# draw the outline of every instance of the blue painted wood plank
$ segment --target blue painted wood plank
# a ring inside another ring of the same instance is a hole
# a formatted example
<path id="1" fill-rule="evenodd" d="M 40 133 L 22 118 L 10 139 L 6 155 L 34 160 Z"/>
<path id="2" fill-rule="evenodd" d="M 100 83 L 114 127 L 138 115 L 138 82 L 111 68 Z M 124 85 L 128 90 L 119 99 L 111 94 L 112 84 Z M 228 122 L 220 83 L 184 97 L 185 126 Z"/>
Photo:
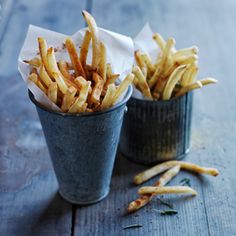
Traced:
<path id="1" fill-rule="evenodd" d="M 66 4 L 62 0 L 42 1 L 36 1 L 20 0 L 14 1 L 8 0 L 8 4 L 13 3 L 12 6 L 7 8 L 3 7 L 3 13 L 4 19 L 1 23 L 1 28 L 3 33 L 0 37 L 0 79 L 1 83 L 0 90 L 0 108 L 1 112 L 0 119 L 0 228 L 0 235 L 71 235 L 72 223 L 72 206 L 61 199 L 57 193 L 58 189 L 58 185 L 54 174 L 40 123 L 33 105 L 29 101 L 25 84 L 24 84 L 17 71 L 17 57 L 22 44 L 29 24 L 34 24 L 64 33 L 70 34 L 84 25 L 81 12 L 86 6 L 85 2 L 71 1 Z M 4 9 L 8 9 L 6 13 Z"/>

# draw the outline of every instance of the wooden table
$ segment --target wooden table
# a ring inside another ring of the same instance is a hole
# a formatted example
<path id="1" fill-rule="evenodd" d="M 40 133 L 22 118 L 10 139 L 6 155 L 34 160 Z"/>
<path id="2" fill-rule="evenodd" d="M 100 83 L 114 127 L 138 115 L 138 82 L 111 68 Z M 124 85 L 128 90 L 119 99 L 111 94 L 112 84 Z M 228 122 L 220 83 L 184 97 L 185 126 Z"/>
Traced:
<path id="1" fill-rule="evenodd" d="M 101 0 L 97 1 L 59 0 L 42 0 L 38 1 L 22 0 L 0 0 L 1 5 L 0 38 L 0 146 L 0 235 L 145 235 L 212 235 L 227 236 L 236 235 L 236 171 L 236 150 L 235 146 L 236 138 L 236 105 L 235 94 L 236 80 L 235 76 L 236 62 L 234 57 L 236 53 L 236 35 L 235 30 L 236 2 L 232 0 L 225 1 L 221 0 L 210 1 L 200 0 L 168 0 L 164 1 L 150 0 L 121 0 L 117 1 Z M 100 203 L 85 207 L 79 207 L 66 202 L 58 195 L 58 185 L 52 167 L 40 124 L 34 107 L 29 101 L 26 88 L 17 71 L 17 58 L 29 24 L 33 24 L 64 33 L 71 34 L 85 25 L 80 12 L 83 8 L 92 12 L 100 26 L 118 32 L 134 36 L 148 20 L 154 31 L 158 31 L 166 37 L 172 36 L 176 38 L 178 48 L 194 45 L 198 45 L 200 50 L 200 77 L 210 75 L 220 80 L 219 84 L 195 92 L 193 132 L 192 139 L 192 150 L 186 159 L 202 165 L 217 167 L 220 171 L 220 176 L 216 178 L 205 176 L 198 176 L 184 172 L 174 179 L 173 184 L 178 184 L 182 178 L 187 177 L 191 179 L 191 184 L 198 192 L 198 196 L 194 198 L 178 197 L 165 197 L 173 202 L 179 214 L 172 216 L 161 216 L 156 210 L 165 208 L 156 200 L 135 214 L 125 215 L 125 209 L 128 203 L 136 197 L 137 188 L 130 183 L 134 175 L 146 167 L 129 162 L 118 154 L 112 180 L 111 191 L 108 197 Z M 123 230 L 123 227 L 135 223 L 140 224 L 144 227 Z"/>

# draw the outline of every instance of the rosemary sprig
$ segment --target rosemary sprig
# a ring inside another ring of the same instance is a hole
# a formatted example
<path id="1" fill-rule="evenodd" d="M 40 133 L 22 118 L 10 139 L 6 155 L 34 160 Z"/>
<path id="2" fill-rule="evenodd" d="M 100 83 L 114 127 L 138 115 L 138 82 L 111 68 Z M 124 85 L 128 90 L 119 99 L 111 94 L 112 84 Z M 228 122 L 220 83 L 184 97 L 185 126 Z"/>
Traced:
<path id="1" fill-rule="evenodd" d="M 186 185 L 184 186 L 189 186 L 190 187 L 191 186 L 190 179 L 188 178 L 183 178 L 180 182 L 183 186 Z"/>
<path id="2" fill-rule="evenodd" d="M 178 214 L 178 211 L 176 210 L 162 210 L 164 211 L 159 211 L 161 215 L 174 215 Z"/>
<path id="3" fill-rule="evenodd" d="M 171 203 L 163 200 L 159 198 L 157 198 L 160 202 L 161 204 L 166 206 L 172 209 L 174 208 L 174 205 Z"/>
<path id="4" fill-rule="evenodd" d="M 123 231 L 124 230 L 132 228 L 137 228 L 144 227 L 140 224 L 131 224 L 133 225 L 128 225 L 123 227 Z"/>

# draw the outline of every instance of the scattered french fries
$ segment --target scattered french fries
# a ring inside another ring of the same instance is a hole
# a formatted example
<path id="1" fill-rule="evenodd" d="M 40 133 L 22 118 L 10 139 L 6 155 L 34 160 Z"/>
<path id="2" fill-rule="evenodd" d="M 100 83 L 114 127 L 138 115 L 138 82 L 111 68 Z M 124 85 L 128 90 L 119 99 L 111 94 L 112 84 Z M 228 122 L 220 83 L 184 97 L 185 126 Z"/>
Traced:
<path id="1" fill-rule="evenodd" d="M 163 173 L 161 177 L 151 186 L 147 186 L 139 188 L 138 192 L 141 196 L 129 204 L 127 210 L 130 213 L 134 212 L 145 206 L 148 203 L 157 195 L 170 194 L 186 194 L 197 195 L 197 191 L 189 187 L 185 186 L 164 186 L 168 183 L 179 173 L 181 169 L 203 174 L 209 174 L 207 175 L 217 176 L 220 172 L 214 168 L 210 168 L 202 167 L 198 165 L 192 163 L 181 161 L 166 161 L 151 168 L 139 174 L 134 177 L 134 184 L 141 184 L 146 181 L 158 174 Z M 207 83 L 211 83 L 209 80 Z"/>
<path id="2" fill-rule="evenodd" d="M 143 195 L 139 198 L 131 202 L 128 207 L 128 212 L 132 212 L 136 211 L 144 206 L 153 199 L 153 198 L 156 194 L 157 193 L 153 193 L 151 194 L 147 194 Z M 154 187 L 164 186 L 165 185 L 173 178 L 179 173 L 180 169 L 180 165 L 176 165 L 165 172 L 160 178 L 160 179 L 153 184 Z"/>
<path id="3" fill-rule="evenodd" d="M 178 50 L 176 50 L 175 45 L 175 41 L 173 38 L 169 38 L 166 42 L 160 34 L 156 33 L 152 36 L 157 45 L 160 48 L 160 52 L 157 56 L 156 61 L 152 62 L 148 53 L 144 53 L 138 50 L 134 54 L 137 66 L 134 66 L 133 71 L 135 76 L 133 83 L 136 88 L 141 91 L 144 97 L 149 100 L 169 100 L 173 98 L 179 97 L 184 95 L 192 90 L 201 88 L 205 85 L 212 83 L 217 83 L 217 80 L 211 78 L 207 78 L 199 81 L 196 81 L 199 68 L 198 67 L 198 48 L 195 46 Z"/>
<path id="4" fill-rule="evenodd" d="M 98 29 L 94 19 L 88 12 L 84 11 L 82 13 L 88 25 L 88 29 L 85 34 L 79 51 L 78 52 L 75 44 L 72 39 L 68 37 L 65 41 L 65 47 L 68 53 L 70 60 L 70 62 L 63 60 L 57 61 L 56 57 L 57 50 L 53 47 L 49 47 L 45 39 L 38 37 L 39 56 L 31 59 L 32 60 L 23 60 L 32 68 L 30 73 L 28 79 L 36 84 L 48 97 L 51 101 L 61 108 L 62 112 L 74 113 L 93 112 L 108 108 L 114 105 L 132 82 L 134 77 L 132 73 L 127 76 L 118 86 L 116 82 L 119 77 L 119 74 L 113 74 L 111 63 L 107 63 L 106 46 L 98 39 Z M 90 44 L 92 42 L 92 65 L 87 64 L 87 57 Z"/>
<path id="5" fill-rule="evenodd" d="M 165 171 L 174 166 L 179 165 L 180 165 L 181 169 L 182 169 L 198 173 L 210 175 L 215 176 L 217 176 L 219 173 L 217 169 L 213 168 L 202 167 L 198 165 L 187 162 L 181 161 L 167 161 L 157 165 L 139 174 L 134 177 L 134 183 L 136 184 L 140 184 L 144 182 Z"/>

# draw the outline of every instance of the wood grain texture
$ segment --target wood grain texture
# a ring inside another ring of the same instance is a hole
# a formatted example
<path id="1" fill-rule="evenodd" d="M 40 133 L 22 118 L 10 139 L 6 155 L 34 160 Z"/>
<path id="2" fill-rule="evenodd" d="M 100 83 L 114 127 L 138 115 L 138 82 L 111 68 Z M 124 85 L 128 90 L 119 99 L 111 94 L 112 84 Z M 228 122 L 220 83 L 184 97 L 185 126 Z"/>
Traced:
<path id="1" fill-rule="evenodd" d="M 134 175 L 140 170 L 145 168 L 129 162 L 119 157 L 117 161 L 113 178 L 111 192 L 107 199 L 96 205 L 77 209 L 75 235 L 85 232 L 89 235 L 106 235 L 107 231 L 111 235 L 219 235 L 232 236 L 236 234 L 235 214 L 236 190 L 234 186 L 236 181 L 235 170 L 236 162 L 235 147 L 236 135 L 235 128 L 236 108 L 234 96 L 235 81 L 234 74 L 235 63 L 230 55 L 235 55 L 236 51 L 235 47 L 236 39 L 233 28 L 236 11 L 236 2 L 232 0 L 225 2 L 221 0 L 213 1 L 188 1 L 182 0 L 178 1 L 172 0 L 164 1 L 146 0 L 148 1 L 134 0 L 128 1 L 122 0 L 114 2 L 104 0 L 93 2 L 93 8 L 92 12 L 100 26 L 133 36 L 149 21 L 154 31 L 160 32 L 165 38 L 172 36 L 176 37 L 177 48 L 198 45 L 200 50 L 200 78 L 209 75 L 219 79 L 219 84 L 195 92 L 194 115 L 194 121 L 192 143 L 193 147 L 186 160 L 204 165 L 218 168 L 221 174 L 216 178 L 201 176 L 197 176 L 184 172 L 173 181 L 171 185 L 178 183 L 181 178 L 190 177 L 192 186 L 200 193 L 197 197 L 186 200 L 179 197 L 170 198 L 180 213 L 175 216 L 161 216 L 153 210 L 160 208 L 155 199 L 150 205 L 133 215 L 124 216 L 123 212 L 129 201 L 134 199 L 138 187 L 131 187 L 130 183 Z M 122 230 L 122 227 L 134 223 L 144 224 L 142 228 Z"/>
<path id="2" fill-rule="evenodd" d="M 57 193 L 58 189 L 58 185 L 54 174 L 39 120 L 32 104 L 30 104 L 25 84 L 17 72 L 17 60 L 18 54 L 23 42 L 29 24 L 33 24 L 61 32 L 71 34 L 84 25 L 81 12 L 85 7 L 85 2 L 72 1 L 66 4 L 62 0 L 42 1 L 35 1 L 21 0 L 13 1 L 4 1 L 1 24 L 0 29 L 0 80 L 1 84 L 0 89 L 0 107 L 1 111 L 0 118 L 0 228 L 0 235 L 71 235 L 72 219 L 72 206 L 61 199 Z"/>

